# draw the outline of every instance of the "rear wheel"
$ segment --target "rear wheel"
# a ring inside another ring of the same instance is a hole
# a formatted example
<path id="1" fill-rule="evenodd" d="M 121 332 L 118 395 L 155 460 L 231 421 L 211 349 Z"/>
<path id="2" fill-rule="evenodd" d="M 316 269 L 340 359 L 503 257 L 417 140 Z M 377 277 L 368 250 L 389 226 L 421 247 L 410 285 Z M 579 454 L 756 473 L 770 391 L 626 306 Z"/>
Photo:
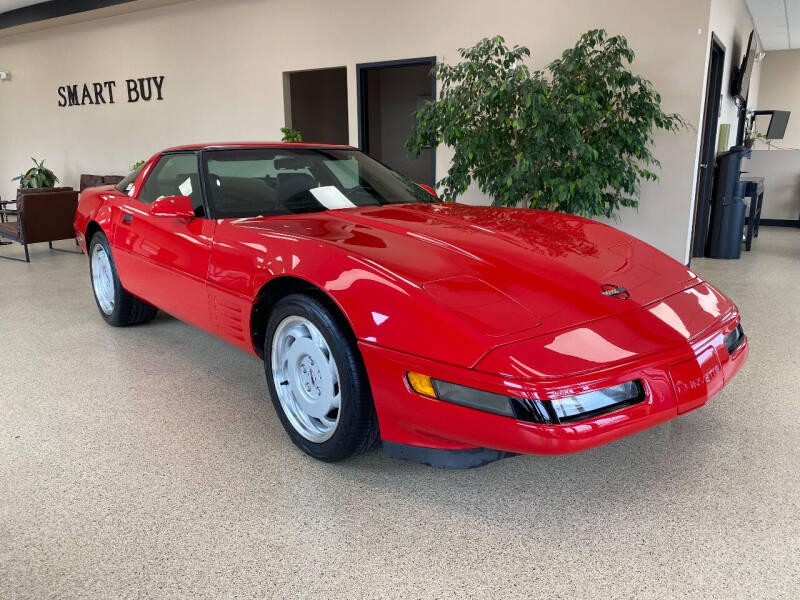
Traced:
<path id="1" fill-rule="evenodd" d="M 378 426 L 368 380 L 357 347 L 348 332 L 322 303 L 306 295 L 295 294 L 286 297 L 275 306 L 268 322 L 264 350 L 266 375 L 271 398 L 284 428 L 294 443 L 312 457 L 329 462 L 338 461 L 363 452 L 375 446 L 379 438 Z"/>
<path id="2" fill-rule="evenodd" d="M 128 293 L 121 285 L 107 238 L 102 232 L 98 232 L 92 237 L 89 248 L 91 281 L 96 302 L 101 315 L 108 324 L 115 326 L 128 326 L 147 322 L 153 319 L 157 313 L 157 308 L 143 301 Z"/>

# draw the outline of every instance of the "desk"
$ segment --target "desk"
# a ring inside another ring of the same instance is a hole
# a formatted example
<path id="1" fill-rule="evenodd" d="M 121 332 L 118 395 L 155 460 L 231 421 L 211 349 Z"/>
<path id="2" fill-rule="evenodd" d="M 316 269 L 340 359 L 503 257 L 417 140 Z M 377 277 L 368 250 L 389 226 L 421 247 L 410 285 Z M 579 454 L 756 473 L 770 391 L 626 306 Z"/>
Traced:
<path id="1" fill-rule="evenodd" d="M 747 225 L 745 240 L 745 250 L 750 252 L 753 238 L 758 236 L 758 232 L 760 221 L 764 192 L 764 178 L 747 176 L 739 178 L 745 185 L 745 196 L 750 198 L 748 214 L 746 221 Z"/>

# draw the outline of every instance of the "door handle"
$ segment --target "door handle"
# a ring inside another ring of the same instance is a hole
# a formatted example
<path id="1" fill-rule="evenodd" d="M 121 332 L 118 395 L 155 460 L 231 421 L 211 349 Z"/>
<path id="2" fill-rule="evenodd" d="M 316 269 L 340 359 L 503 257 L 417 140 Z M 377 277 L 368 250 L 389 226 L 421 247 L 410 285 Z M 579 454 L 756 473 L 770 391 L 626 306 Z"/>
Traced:
<path id="1" fill-rule="evenodd" d="M 122 218 L 123 223 L 132 223 L 133 221 L 133 215 L 129 214 L 124 214 Z"/>

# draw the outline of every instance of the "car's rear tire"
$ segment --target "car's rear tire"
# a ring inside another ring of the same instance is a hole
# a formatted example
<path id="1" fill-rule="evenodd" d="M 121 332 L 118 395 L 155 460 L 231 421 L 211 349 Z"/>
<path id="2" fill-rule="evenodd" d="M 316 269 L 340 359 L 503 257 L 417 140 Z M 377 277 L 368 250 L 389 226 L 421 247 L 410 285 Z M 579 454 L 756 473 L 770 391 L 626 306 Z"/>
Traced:
<path id="1" fill-rule="evenodd" d="M 94 295 L 100 314 L 108 324 L 120 327 L 145 323 L 153 319 L 158 312 L 157 308 L 130 294 L 122 287 L 107 238 L 102 232 L 98 232 L 93 235 L 89 245 L 90 273 Z"/>
<path id="2" fill-rule="evenodd" d="M 294 443 L 310 456 L 326 462 L 334 462 L 360 454 L 376 446 L 379 440 L 379 430 L 369 383 L 361 357 L 354 340 L 347 329 L 325 305 L 316 299 L 302 294 L 292 294 L 278 302 L 271 313 L 267 326 L 264 351 L 266 377 L 271 398 L 283 426 Z"/>

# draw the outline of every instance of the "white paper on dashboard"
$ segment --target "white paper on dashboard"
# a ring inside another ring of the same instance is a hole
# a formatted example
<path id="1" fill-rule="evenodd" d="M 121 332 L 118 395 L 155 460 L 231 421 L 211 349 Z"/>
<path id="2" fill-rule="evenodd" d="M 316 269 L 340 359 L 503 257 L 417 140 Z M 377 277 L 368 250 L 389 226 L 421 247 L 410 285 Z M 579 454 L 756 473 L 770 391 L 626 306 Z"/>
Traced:
<path id="1" fill-rule="evenodd" d="M 321 186 L 323 187 L 312 188 L 309 190 L 316 200 L 322 204 L 326 208 L 330 210 L 349 208 L 357 206 L 351 201 L 335 186 Z"/>
<path id="2" fill-rule="evenodd" d="M 192 179 L 188 178 L 178 186 L 182 196 L 190 196 L 192 193 L 192 189 L 191 180 Z"/>

